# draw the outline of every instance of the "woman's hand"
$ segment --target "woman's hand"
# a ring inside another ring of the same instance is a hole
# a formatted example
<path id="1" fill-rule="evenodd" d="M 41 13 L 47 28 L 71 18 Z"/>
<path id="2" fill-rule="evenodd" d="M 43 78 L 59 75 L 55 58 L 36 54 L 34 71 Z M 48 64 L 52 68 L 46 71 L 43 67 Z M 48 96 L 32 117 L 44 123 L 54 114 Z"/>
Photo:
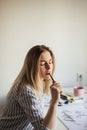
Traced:
<path id="1" fill-rule="evenodd" d="M 60 94 L 62 93 L 62 89 L 61 84 L 54 81 L 52 85 L 50 86 L 52 98 L 48 111 L 44 119 L 44 125 L 51 130 L 54 130 L 57 118 L 58 103 L 58 102 L 60 98 Z"/>
<path id="2" fill-rule="evenodd" d="M 62 92 L 62 87 L 60 83 L 55 82 L 50 86 L 52 98 L 51 103 L 54 104 L 58 104 L 59 98 L 60 100 L 60 95 Z"/>

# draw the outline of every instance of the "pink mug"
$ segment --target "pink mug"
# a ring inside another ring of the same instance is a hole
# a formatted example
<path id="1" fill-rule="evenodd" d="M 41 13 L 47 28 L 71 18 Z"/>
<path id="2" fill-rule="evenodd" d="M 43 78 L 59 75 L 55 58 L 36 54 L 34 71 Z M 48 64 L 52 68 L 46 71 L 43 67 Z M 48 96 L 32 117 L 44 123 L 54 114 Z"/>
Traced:
<path id="1" fill-rule="evenodd" d="M 75 88 L 74 86 L 74 96 L 83 96 L 84 94 L 84 87 L 80 86 L 76 86 Z"/>

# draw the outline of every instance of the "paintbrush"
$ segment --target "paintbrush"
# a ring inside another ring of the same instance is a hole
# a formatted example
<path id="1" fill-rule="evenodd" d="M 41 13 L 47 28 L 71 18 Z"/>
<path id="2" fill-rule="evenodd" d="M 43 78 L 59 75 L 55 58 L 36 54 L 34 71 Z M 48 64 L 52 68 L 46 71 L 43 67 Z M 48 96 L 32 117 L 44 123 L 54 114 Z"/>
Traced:
<path id="1" fill-rule="evenodd" d="M 50 76 L 54 84 L 55 81 L 51 74 L 49 73 Z"/>
<path id="2" fill-rule="evenodd" d="M 66 100 L 67 100 L 67 96 L 62 94 L 60 94 L 61 99 Z M 55 81 L 51 74 L 49 73 L 50 76 L 54 84 Z"/>

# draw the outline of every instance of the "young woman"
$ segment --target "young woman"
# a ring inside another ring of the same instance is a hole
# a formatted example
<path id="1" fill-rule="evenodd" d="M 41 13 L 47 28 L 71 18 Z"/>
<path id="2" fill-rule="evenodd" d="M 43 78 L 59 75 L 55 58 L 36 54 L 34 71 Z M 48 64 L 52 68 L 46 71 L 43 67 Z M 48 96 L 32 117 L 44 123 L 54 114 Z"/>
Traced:
<path id="1" fill-rule="evenodd" d="M 55 123 L 57 118 L 56 117 L 58 106 L 58 102 L 60 98 L 60 93 L 62 92 L 62 88 L 60 84 L 61 83 L 54 82 L 53 83 L 49 74 L 53 75 L 55 67 L 55 61 L 53 53 L 50 49 L 44 45 L 36 45 L 29 50 L 25 58 L 24 64 L 18 76 L 14 82 L 9 93 L 8 93 L 6 105 L 4 110 L 3 111 L 2 117 L 0 117 L 0 130 L 54 130 Z M 45 116 L 44 117 L 43 110 L 43 95 L 44 93 L 49 94 L 51 94 L 51 101 L 50 103 L 49 108 Z"/>

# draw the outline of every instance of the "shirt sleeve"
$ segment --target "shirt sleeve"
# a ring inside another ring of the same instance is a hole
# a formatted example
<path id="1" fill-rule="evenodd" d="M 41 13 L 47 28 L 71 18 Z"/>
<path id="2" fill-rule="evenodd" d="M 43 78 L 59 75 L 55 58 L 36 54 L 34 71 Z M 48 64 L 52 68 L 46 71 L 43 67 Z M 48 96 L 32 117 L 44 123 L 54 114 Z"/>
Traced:
<path id="1" fill-rule="evenodd" d="M 35 130 L 50 130 L 44 126 L 43 123 L 43 116 L 44 118 L 42 107 L 41 109 L 42 105 L 41 107 L 41 102 L 40 102 L 35 94 L 32 90 L 32 89 L 28 87 L 29 88 L 25 87 L 27 88 L 22 92 L 20 93 L 18 97 L 18 101 L 20 105 L 23 109 L 26 115 L 29 120 L 30 124 L 31 123 Z"/>

